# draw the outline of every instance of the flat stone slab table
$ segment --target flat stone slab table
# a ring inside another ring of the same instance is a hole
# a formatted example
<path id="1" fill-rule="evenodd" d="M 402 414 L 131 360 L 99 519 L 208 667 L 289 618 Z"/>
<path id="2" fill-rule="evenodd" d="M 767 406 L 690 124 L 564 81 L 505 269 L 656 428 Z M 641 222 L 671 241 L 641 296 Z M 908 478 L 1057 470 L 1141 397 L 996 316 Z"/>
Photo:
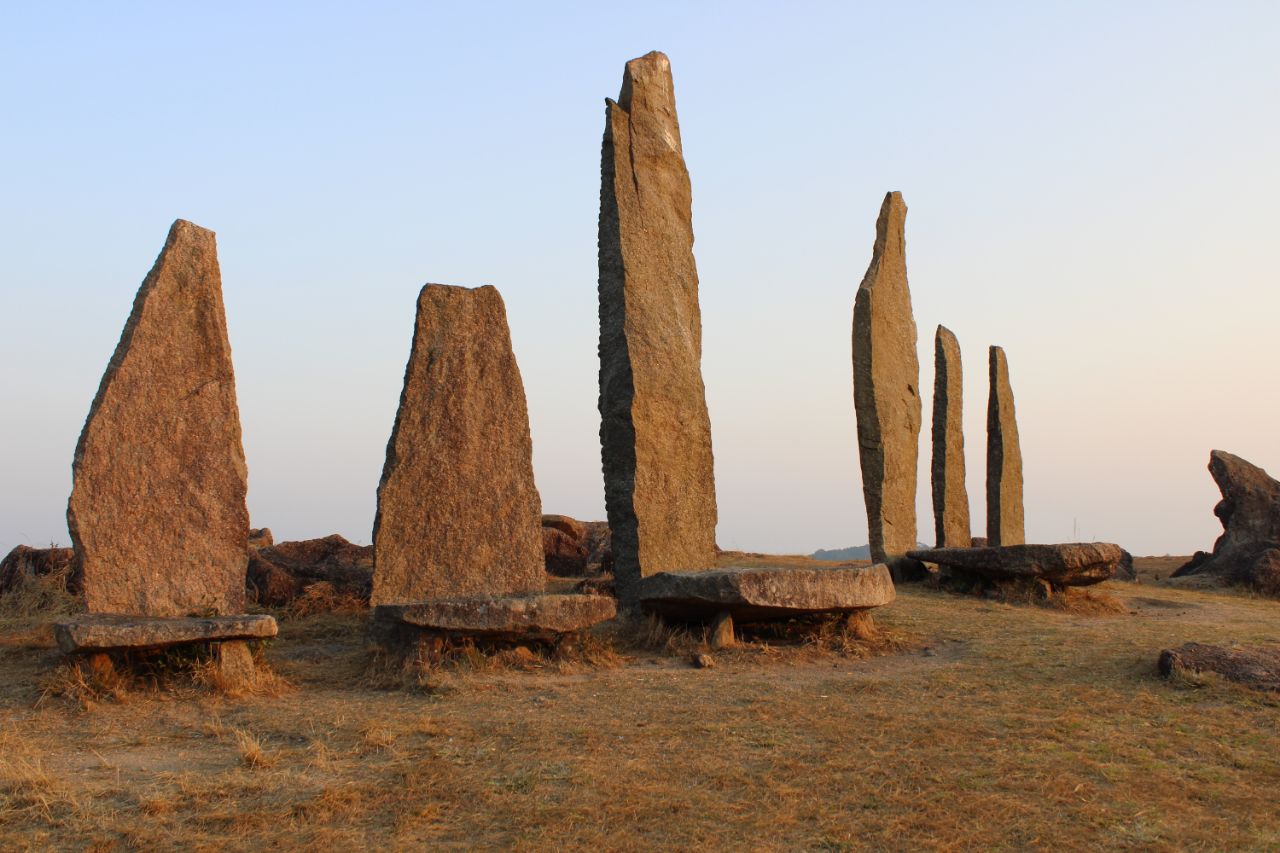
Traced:
<path id="1" fill-rule="evenodd" d="M 375 641 L 386 643 L 399 639 L 411 641 L 424 635 L 440 637 L 479 637 L 503 640 L 550 640 L 585 629 L 614 617 L 617 609 L 616 600 L 608 596 L 565 594 L 531 594 L 533 595 L 440 599 L 408 604 L 385 604 L 374 607 L 372 618 L 372 634 Z"/>
<path id="2" fill-rule="evenodd" d="M 733 644 L 733 623 L 767 622 L 823 613 L 849 613 L 885 605 L 893 601 L 897 594 L 887 565 L 880 563 L 867 566 L 839 566 L 828 568 L 762 567 L 731 567 L 701 571 L 659 573 L 640 580 L 638 598 L 643 609 L 662 616 L 688 621 L 714 619 L 712 646 L 724 646 Z"/>
<path id="3" fill-rule="evenodd" d="M 938 564 L 955 573 L 997 580 L 1044 580 L 1054 587 L 1091 585 L 1110 579 L 1120 565 L 1125 553 L 1118 545 L 1107 543 L 1074 543 L 1070 544 L 1027 544 L 978 548 L 944 548 L 909 551 L 908 556 L 919 561 Z"/>
<path id="4" fill-rule="evenodd" d="M 173 646 L 200 643 L 215 643 L 218 666 L 229 686 L 244 687 L 255 678 L 255 667 L 247 641 L 274 638 L 278 632 L 276 620 L 268 615 L 243 615 L 200 617 L 157 617 L 105 614 L 87 614 L 54 624 L 54 635 L 60 650 L 66 655 L 80 657 L 86 661 L 89 674 L 97 681 L 105 680 L 114 670 L 108 653 L 160 649 Z"/>

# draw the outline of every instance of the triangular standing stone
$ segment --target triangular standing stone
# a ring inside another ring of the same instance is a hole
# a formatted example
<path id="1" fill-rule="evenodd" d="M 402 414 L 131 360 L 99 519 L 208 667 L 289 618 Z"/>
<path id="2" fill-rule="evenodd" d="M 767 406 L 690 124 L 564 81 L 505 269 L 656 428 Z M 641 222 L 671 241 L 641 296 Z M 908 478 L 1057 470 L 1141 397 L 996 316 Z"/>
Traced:
<path id="1" fill-rule="evenodd" d="M 72 491 L 66 514 L 89 612 L 157 616 L 233 614 L 243 612 L 249 518 L 246 506 L 247 476 L 214 233 L 180 219 L 172 225 L 164 248 L 137 294 L 131 314 L 96 395 L 75 452 Z"/>

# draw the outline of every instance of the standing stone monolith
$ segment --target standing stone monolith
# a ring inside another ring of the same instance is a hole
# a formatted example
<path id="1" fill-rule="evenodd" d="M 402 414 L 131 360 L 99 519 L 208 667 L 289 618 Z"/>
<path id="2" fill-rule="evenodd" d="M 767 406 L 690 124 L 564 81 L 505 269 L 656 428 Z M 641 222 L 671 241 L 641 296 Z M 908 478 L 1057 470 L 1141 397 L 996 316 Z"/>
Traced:
<path id="1" fill-rule="evenodd" d="M 939 324 L 935 337 L 935 380 L 932 423 L 932 492 L 937 548 L 969 547 L 972 540 L 965 465 L 962 408 L 962 367 L 960 347 L 954 333 Z"/>
<path id="2" fill-rule="evenodd" d="M 987 538 L 990 547 L 1025 544 L 1022 461 L 1014 403 L 1005 354 L 1001 347 L 991 346 L 989 353 L 989 380 L 990 384 L 987 429 L 987 470 L 986 485 L 987 507 Z"/>
<path id="3" fill-rule="evenodd" d="M 432 599 L 509 595 L 542 591 L 545 583 L 541 531 L 541 502 L 534 482 L 531 439 L 524 389 L 511 344 L 503 299 L 493 286 L 471 289 L 428 283 L 418 297 L 414 335 L 401 398 L 377 495 L 377 513 L 373 530 L 374 560 L 372 604 L 408 604 Z"/>
<path id="4" fill-rule="evenodd" d="M 853 353 L 854 395 L 860 458 L 872 558 L 876 563 L 899 557 L 917 547 L 916 500 L 918 447 L 923 409 L 918 391 L 919 371 L 916 328 L 912 312 L 905 260 L 905 220 L 907 209 L 900 192 L 887 193 L 877 221 L 873 258 L 856 295 L 853 318 Z"/>
<path id="5" fill-rule="evenodd" d="M 75 553 L 75 566 L 90 613 L 155 616 L 222 615 L 243 612 L 249 525 L 246 503 L 247 477 L 214 232 L 179 219 L 172 225 L 163 249 L 139 290 L 120 340 L 103 377 L 76 448 L 67 518 Z"/>
<path id="6" fill-rule="evenodd" d="M 691 213 L 691 185 L 683 157 L 669 60 L 662 53 L 653 52 L 627 63 L 619 99 L 606 101 L 606 122 L 602 150 L 602 183 L 599 228 L 600 398 L 602 457 L 608 518 L 612 530 L 617 588 L 624 601 L 634 601 L 634 588 L 640 578 L 661 572 L 712 568 L 716 560 L 715 530 L 717 518 L 710 425 L 701 370 L 701 326 Z"/>

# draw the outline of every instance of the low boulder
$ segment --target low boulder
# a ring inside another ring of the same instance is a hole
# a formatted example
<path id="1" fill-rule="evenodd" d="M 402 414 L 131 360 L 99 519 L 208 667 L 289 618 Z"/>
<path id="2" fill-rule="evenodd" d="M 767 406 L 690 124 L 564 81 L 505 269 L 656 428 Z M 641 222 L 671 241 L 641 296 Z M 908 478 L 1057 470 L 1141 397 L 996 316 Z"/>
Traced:
<path id="1" fill-rule="evenodd" d="M 355 545 L 338 534 L 321 538 L 280 543 L 259 549 L 251 549 L 246 585 L 259 604 L 266 606 L 287 606 L 314 583 L 327 582 L 336 595 L 368 601 L 372 585 L 373 547 Z"/>
<path id="2" fill-rule="evenodd" d="M 69 591 L 72 591 L 71 573 L 70 569 L 74 554 L 72 548 L 34 548 L 24 545 L 18 545 L 11 550 L 0 563 L 0 594 L 5 594 L 20 588 L 29 580 L 66 571 Z"/>
<path id="3" fill-rule="evenodd" d="M 548 514 L 542 516 L 542 530 L 545 567 L 548 573 L 562 577 L 588 577 L 612 572 L 613 562 L 611 547 L 611 533 L 607 522 L 582 522 L 568 516 Z"/>
<path id="4" fill-rule="evenodd" d="M 1242 459 L 1224 451 L 1215 450 L 1210 453 L 1209 470 L 1223 497 L 1213 509 L 1225 530 L 1215 543 L 1212 552 L 1199 552 L 1188 562 L 1171 573 L 1173 578 L 1196 576 L 1213 578 L 1222 583 L 1249 587 L 1268 595 L 1280 596 L 1280 484 L 1263 470 Z"/>
<path id="5" fill-rule="evenodd" d="M 269 528 L 258 528 L 249 530 L 248 544 L 251 549 L 258 549 L 266 547 L 271 547 L 274 543 L 272 532 Z"/>
<path id="6" fill-rule="evenodd" d="M 580 538 L 575 538 L 560 528 L 543 526 L 542 534 L 545 568 L 548 573 L 563 577 L 580 577 L 586 575 L 588 554 L 585 542 Z"/>
<path id="7" fill-rule="evenodd" d="M 1265 646 L 1229 648 L 1191 642 L 1177 648 L 1163 650 L 1158 661 L 1159 672 L 1167 677 L 1183 672 L 1199 674 L 1212 673 L 1232 681 L 1255 689 L 1280 692 L 1280 646 Z"/>
<path id="8" fill-rule="evenodd" d="M 1091 585 L 1110 579 L 1122 561 L 1124 552 L 1118 545 L 1107 543 L 1076 543 L 1048 545 L 1027 544 L 980 548 L 953 548 L 925 549 L 908 552 L 909 557 L 943 567 L 950 574 L 997 581 L 1044 581 L 1054 588 Z"/>

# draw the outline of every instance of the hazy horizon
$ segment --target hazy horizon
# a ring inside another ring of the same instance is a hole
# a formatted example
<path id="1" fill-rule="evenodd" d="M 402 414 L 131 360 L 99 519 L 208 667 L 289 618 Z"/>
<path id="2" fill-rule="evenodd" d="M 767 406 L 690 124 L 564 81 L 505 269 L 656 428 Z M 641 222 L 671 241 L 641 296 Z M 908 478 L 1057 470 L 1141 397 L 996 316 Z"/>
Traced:
<path id="1" fill-rule="evenodd" d="M 986 347 L 1006 349 L 1023 445 L 1027 541 L 1113 540 L 1138 555 L 1208 550 L 1222 529 L 1211 512 L 1219 496 L 1206 469 L 1210 449 L 1228 450 L 1280 476 L 1274 319 L 1280 311 L 1280 169 L 1277 165 L 1280 8 L 1265 3 L 1073 5 L 1069 12 L 1007 4 L 799 5 L 782 14 L 763 4 L 650 4 L 642 15 L 581 4 L 433 9 L 377 3 L 349 13 L 336 6 L 36 7 L 0 10 L 4 90 L 15 129 L 0 140 L 8 172 L 0 216 L 0 307 L 9 327 L 0 341 L 0 393 L 8 405 L 0 443 L 0 549 L 68 541 L 65 514 L 74 444 L 138 288 L 176 217 L 216 230 L 245 443 L 252 521 L 289 540 L 335 533 L 365 544 L 412 333 L 415 298 L 423 282 L 497 286 L 504 298 L 529 404 L 536 473 L 545 511 L 604 519 L 597 407 L 596 224 L 604 98 L 617 96 L 625 61 L 657 48 L 670 56 L 692 197 L 703 324 L 703 368 L 713 433 L 722 548 L 799 554 L 867 542 L 852 401 L 850 321 L 884 192 L 902 190 L 923 399 L 917 539 L 934 541 L 929 479 L 934 328 L 946 324 L 962 344 L 968 480 L 974 534 L 984 535 Z"/>

